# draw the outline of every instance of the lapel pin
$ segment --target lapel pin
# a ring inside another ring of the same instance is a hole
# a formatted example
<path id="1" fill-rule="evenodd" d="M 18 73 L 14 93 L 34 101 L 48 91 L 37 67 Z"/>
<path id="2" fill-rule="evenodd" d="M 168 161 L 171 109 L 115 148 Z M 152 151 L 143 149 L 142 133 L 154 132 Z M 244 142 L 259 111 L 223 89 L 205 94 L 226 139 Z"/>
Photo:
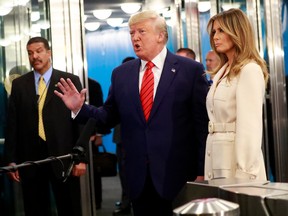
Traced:
<path id="1" fill-rule="evenodd" d="M 174 74 L 176 71 L 176 69 L 172 68 L 171 70 Z"/>

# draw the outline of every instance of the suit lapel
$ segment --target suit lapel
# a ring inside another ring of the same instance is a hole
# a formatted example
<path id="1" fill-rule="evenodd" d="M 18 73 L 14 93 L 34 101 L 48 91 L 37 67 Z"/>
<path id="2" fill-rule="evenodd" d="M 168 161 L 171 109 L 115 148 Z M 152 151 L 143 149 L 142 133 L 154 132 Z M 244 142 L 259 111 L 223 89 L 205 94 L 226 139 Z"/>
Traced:
<path id="1" fill-rule="evenodd" d="M 49 84 L 47 93 L 44 106 L 46 106 L 52 98 L 54 95 L 54 91 L 56 88 L 56 86 L 60 78 L 59 75 L 59 73 L 53 69 Z"/>
<path id="2" fill-rule="evenodd" d="M 141 61 L 139 58 L 132 66 L 131 64 L 131 70 L 132 72 L 129 78 L 131 81 L 128 85 L 128 91 L 132 92 L 131 93 L 132 101 L 134 102 L 137 111 L 143 120 L 143 121 L 147 122 L 146 121 L 144 118 L 144 116 L 141 103 L 139 91 L 139 73 L 140 69 Z"/>
<path id="3" fill-rule="evenodd" d="M 40 96 L 37 96 L 35 85 L 34 73 L 32 72 L 30 72 L 27 78 L 26 82 L 27 83 L 23 85 L 26 86 L 27 86 L 27 100 L 32 99 L 32 103 L 34 104 L 33 108 L 34 106 L 37 110 L 38 104 L 38 97 Z"/>

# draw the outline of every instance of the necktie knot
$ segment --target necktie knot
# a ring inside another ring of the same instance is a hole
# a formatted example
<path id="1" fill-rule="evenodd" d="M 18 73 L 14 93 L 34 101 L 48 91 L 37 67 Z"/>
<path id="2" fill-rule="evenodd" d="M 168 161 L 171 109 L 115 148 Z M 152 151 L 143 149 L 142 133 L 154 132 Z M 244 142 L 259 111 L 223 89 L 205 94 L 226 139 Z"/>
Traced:
<path id="1" fill-rule="evenodd" d="M 154 63 L 150 61 L 146 63 L 147 70 L 148 69 L 152 69 L 154 67 Z"/>

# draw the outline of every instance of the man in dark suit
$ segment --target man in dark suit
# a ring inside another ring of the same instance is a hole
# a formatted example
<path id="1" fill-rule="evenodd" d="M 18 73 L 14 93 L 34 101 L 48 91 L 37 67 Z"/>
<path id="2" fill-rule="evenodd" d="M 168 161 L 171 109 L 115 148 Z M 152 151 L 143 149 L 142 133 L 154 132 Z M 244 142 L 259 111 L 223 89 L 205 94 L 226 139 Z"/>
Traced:
<path id="1" fill-rule="evenodd" d="M 29 40 L 26 46 L 30 63 L 34 70 L 22 76 L 13 81 L 11 94 L 9 100 L 7 127 L 4 149 L 5 160 L 9 166 L 29 161 L 35 161 L 44 159 L 50 156 L 59 156 L 71 153 L 79 134 L 78 126 L 71 118 L 71 112 L 53 92 L 57 88 L 57 83 L 61 77 L 69 78 L 74 82 L 77 89 L 81 89 L 81 83 L 77 76 L 54 69 L 51 63 L 51 52 L 47 39 L 40 37 L 34 37 Z M 74 166 L 71 175 L 63 183 L 63 174 L 69 166 L 70 161 L 58 161 L 37 166 L 35 165 L 19 169 L 19 171 L 7 173 L 12 180 L 21 183 L 24 203 L 25 216 L 45 216 L 51 215 L 50 186 L 53 192 L 57 208 L 58 216 L 74 215 L 77 216 L 82 215 L 80 193 L 80 176 L 86 173 L 86 163 L 80 163 Z M 40 77 L 43 77 L 46 86 L 41 94 L 38 90 Z M 43 119 L 44 131 L 44 135 L 39 132 L 38 119 Z M 41 117 L 39 107 L 42 99 L 44 104 Z"/>
<path id="2" fill-rule="evenodd" d="M 61 79 L 58 84 L 63 93 L 55 92 L 72 112 L 77 121 L 86 121 L 91 117 L 95 119 L 98 124 L 106 124 L 112 127 L 121 122 L 121 136 L 126 154 L 125 163 L 128 190 L 132 203 L 134 216 L 154 215 L 161 216 L 173 216 L 173 200 L 184 186 L 187 181 L 203 180 L 204 170 L 204 159 L 208 120 L 205 104 L 208 84 L 204 76 L 204 69 L 203 65 L 187 58 L 175 55 L 168 51 L 165 46 L 168 39 L 167 27 L 164 18 L 160 17 L 156 11 L 144 11 L 131 16 L 129 21 L 130 33 L 133 47 L 136 54 L 139 58 L 125 63 L 114 69 L 111 80 L 111 85 L 108 97 L 102 108 L 96 108 L 85 104 L 85 88 L 79 93 L 70 79 Z M 141 98 L 146 99 L 143 93 L 146 86 L 151 86 L 147 89 L 147 93 L 152 89 L 153 102 L 146 103 L 153 106 L 151 111 L 142 104 Z"/>

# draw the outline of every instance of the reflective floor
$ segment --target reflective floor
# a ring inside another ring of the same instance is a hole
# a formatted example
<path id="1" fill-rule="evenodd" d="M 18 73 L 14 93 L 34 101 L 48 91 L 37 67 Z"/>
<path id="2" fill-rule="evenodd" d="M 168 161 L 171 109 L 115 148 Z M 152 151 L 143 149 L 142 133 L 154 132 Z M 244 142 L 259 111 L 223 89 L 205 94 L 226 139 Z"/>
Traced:
<path id="1" fill-rule="evenodd" d="M 102 180 L 102 195 L 103 193 L 102 202 L 102 207 L 101 209 L 96 211 L 96 215 L 99 216 L 113 216 L 113 212 L 117 207 L 115 206 L 115 202 L 119 201 L 121 197 L 121 192 L 120 181 L 118 176 L 114 177 L 103 177 Z M 128 214 L 127 216 L 132 216 L 132 214 Z"/>

